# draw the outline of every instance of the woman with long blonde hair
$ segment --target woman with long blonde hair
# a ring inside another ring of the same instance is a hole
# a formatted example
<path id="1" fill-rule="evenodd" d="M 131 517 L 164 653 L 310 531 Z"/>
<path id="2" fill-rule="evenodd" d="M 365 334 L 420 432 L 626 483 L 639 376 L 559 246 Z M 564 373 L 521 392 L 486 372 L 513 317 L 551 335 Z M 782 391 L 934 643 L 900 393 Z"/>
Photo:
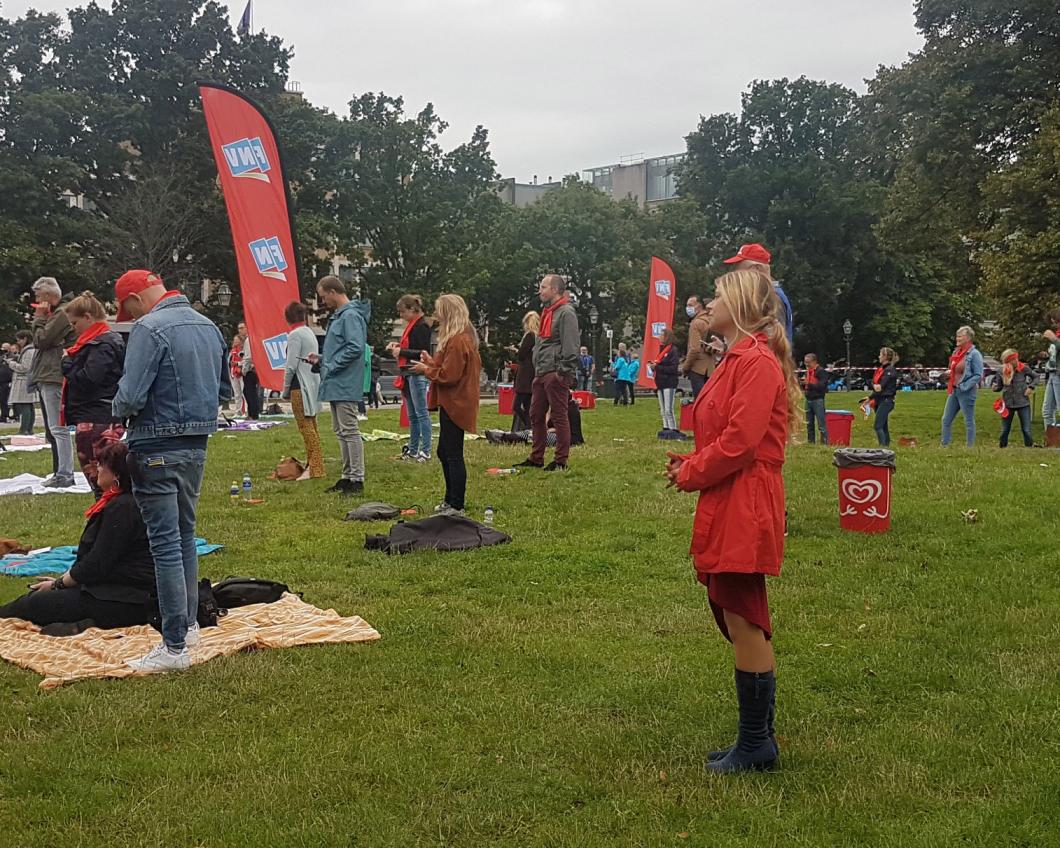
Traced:
<path id="1" fill-rule="evenodd" d="M 1033 395 L 1033 387 L 1037 380 L 1037 374 L 1020 360 L 1019 353 L 1013 349 L 1006 349 L 1001 356 L 1002 370 L 994 375 L 992 389 L 1002 393 L 1001 402 L 994 405 L 1002 413 L 1002 426 L 999 442 L 1001 448 L 1007 448 L 1014 416 L 1019 418 L 1025 446 L 1033 447 L 1034 443 L 1031 428 L 1031 403 L 1030 399 Z"/>
<path id="2" fill-rule="evenodd" d="M 716 296 L 710 305 L 713 331 L 725 339 L 729 352 L 697 398 L 693 409 L 695 452 L 684 455 L 671 453 L 665 476 L 681 491 L 699 493 L 690 549 L 698 579 L 707 586 L 710 605 L 721 632 L 733 645 L 740 730 L 734 746 L 709 754 L 707 769 L 720 773 L 772 768 L 780 758 L 773 727 L 776 679 L 765 575 L 779 576 L 784 548 L 785 500 L 782 472 L 786 445 L 801 424 L 801 392 L 777 297 L 770 279 L 755 270 L 728 273 L 716 280 Z"/>
<path id="3" fill-rule="evenodd" d="M 522 325 L 524 334 L 519 346 L 511 349 L 516 355 L 517 368 L 514 384 L 513 418 L 512 433 L 530 429 L 529 411 L 532 398 L 532 389 L 535 372 L 533 361 L 533 353 L 540 324 L 540 314 L 535 311 L 528 311 L 523 318 Z"/>
<path id="4" fill-rule="evenodd" d="M 439 410 L 440 430 L 436 453 L 442 465 L 445 482 L 445 497 L 434 511 L 439 514 L 464 514 L 467 476 L 464 454 L 464 434 L 476 430 L 479 402 L 479 379 L 481 368 L 477 335 L 470 321 L 468 308 L 462 297 L 452 294 L 443 294 L 435 301 L 435 314 L 438 324 L 438 347 L 433 357 L 425 351 L 420 354 L 420 361 L 411 364 L 414 373 L 425 376 L 431 381 L 427 408 Z"/>

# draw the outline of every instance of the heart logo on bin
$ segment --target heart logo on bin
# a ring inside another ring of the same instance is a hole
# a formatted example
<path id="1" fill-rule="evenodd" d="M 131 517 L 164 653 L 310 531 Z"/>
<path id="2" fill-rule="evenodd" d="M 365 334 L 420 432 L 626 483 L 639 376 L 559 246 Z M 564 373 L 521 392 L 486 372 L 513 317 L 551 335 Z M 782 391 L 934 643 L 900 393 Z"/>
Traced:
<path id="1" fill-rule="evenodd" d="M 870 503 L 880 498 L 883 493 L 883 486 L 879 481 L 873 480 L 860 481 L 852 480 L 847 480 L 842 483 L 842 494 L 851 502 L 858 505 Z"/>

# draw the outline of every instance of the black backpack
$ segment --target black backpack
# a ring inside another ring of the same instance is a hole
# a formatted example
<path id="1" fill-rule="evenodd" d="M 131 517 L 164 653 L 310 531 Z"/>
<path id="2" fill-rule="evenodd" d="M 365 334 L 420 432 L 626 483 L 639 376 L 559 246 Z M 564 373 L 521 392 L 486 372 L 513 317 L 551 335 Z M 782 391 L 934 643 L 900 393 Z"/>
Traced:
<path id="1" fill-rule="evenodd" d="M 229 577 L 213 586 L 213 595 L 218 606 L 227 609 L 259 603 L 272 603 L 280 600 L 283 594 L 291 591 L 286 584 L 273 581 L 244 577 Z"/>
<path id="2" fill-rule="evenodd" d="M 228 614 L 226 605 L 220 604 L 215 596 L 209 578 L 203 578 L 199 581 L 198 590 L 198 603 L 196 620 L 201 628 L 218 626 L 219 619 Z M 148 624 L 161 633 L 162 623 L 157 594 L 152 591 L 147 602 Z"/>

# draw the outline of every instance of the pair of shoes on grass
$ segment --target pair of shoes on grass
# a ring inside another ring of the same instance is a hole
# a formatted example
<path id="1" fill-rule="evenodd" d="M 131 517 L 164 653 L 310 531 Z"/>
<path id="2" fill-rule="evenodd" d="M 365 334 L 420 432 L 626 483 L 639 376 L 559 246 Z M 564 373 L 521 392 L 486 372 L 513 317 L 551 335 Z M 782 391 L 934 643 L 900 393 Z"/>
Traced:
<path id="1" fill-rule="evenodd" d="M 338 494 L 341 496 L 356 496 L 362 494 L 364 490 L 364 485 L 363 481 L 355 481 L 344 478 L 340 478 L 334 485 L 325 490 L 325 493 L 332 494 Z"/>
<path id="2" fill-rule="evenodd" d="M 559 470 L 564 471 L 569 470 L 567 464 L 554 461 L 546 465 L 527 459 L 520 463 L 516 463 L 514 467 L 519 468 L 534 468 L 550 472 Z"/>

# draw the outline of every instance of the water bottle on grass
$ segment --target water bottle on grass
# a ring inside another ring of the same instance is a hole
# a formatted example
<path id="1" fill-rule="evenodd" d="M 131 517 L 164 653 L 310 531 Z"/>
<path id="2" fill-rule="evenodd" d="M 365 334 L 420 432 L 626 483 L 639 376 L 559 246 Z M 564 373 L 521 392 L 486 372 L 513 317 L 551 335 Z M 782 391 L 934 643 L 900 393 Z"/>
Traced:
<path id="1" fill-rule="evenodd" d="M 249 472 L 246 472 L 243 477 L 242 484 L 242 492 L 244 500 L 250 500 L 252 491 L 252 480 Z"/>

